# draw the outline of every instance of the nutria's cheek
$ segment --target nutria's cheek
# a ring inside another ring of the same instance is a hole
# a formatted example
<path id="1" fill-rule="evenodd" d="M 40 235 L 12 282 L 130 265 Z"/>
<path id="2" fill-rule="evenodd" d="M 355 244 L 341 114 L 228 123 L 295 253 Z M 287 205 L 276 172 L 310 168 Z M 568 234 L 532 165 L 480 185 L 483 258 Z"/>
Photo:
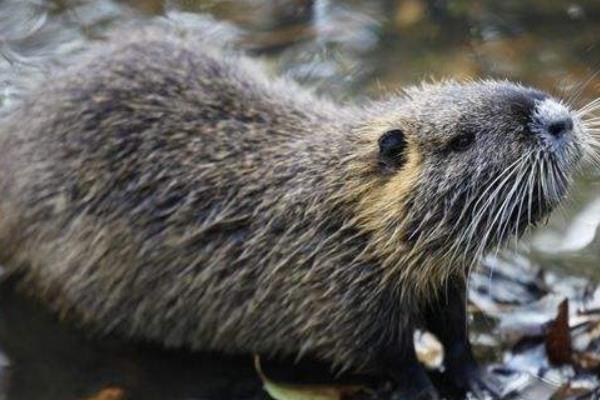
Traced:
<path id="1" fill-rule="evenodd" d="M 358 203 L 355 213 L 360 224 L 370 231 L 374 232 L 388 225 L 397 225 L 403 221 L 408 211 L 406 208 L 407 200 L 415 193 L 423 166 L 422 155 L 415 149 L 409 146 L 406 152 L 406 161 L 402 167 L 393 175 L 384 177 L 371 185 L 363 200 Z"/>

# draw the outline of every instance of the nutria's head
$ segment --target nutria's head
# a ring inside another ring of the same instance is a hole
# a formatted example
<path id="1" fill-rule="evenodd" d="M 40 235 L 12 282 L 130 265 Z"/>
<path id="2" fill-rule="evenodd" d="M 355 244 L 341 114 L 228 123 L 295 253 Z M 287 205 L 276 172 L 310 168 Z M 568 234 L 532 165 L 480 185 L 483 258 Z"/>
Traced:
<path id="1" fill-rule="evenodd" d="M 405 95 L 374 107 L 367 130 L 372 143 L 370 177 L 376 177 L 367 192 L 367 199 L 358 207 L 362 223 L 371 230 L 377 252 L 386 255 L 386 261 L 414 281 L 415 277 L 430 281 L 432 276 L 446 276 L 453 271 L 464 270 L 486 250 L 503 243 L 510 237 L 521 235 L 527 227 L 537 224 L 556 206 L 566 193 L 572 174 L 593 143 L 591 136 L 593 120 L 584 121 L 584 113 L 572 110 L 561 101 L 540 91 L 507 82 L 484 81 L 462 84 L 456 83 L 428 84 L 408 89 Z"/>

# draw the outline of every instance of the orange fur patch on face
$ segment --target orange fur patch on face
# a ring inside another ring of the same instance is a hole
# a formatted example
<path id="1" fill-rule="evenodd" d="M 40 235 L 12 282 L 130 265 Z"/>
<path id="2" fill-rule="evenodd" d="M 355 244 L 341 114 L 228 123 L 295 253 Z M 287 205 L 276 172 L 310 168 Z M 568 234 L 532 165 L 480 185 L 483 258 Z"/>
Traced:
<path id="1" fill-rule="evenodd" d="M 427 253 L 427 249 L 417 244 L 407 242 L 406 237 L 409 213 L 408 202 L 415 190 L 422 182 L 424 159 L 419 145 L 411 131 L 412 127 L 395 121 L 382 120 L 369 124 L 361 134 L 365 151 L 351 163 L 351 175 L 356 178 L 346 194 L 355 200 L 354 226 L 368 234 L 370 241 L 365 251 L 359 256 L 370 262 L 375 262 L 382 269 L 381 282 L 383 287 L 404 288 L 395 293 L 399 296 L 412 296 L 412 301 L 419 303 L 427 303 L 444 287 L 445 283 L 454 270 L 448 266 L 434 254 Z M 399 127 L 406 133 L 407 144 L 404 155 L 406 161 L 399 169 L 391 173 L 384 172 L 378 164 L 378 154 L 373 145 L 384 132 Z"/>
<path id="2" fill-rule="evenodd" d="M 398 253 L 407 251 L 406 246 L 403 242 L 403 223 L 407 212 L 405 205 L 410 193 L 417 184 L 422 168 L 422 157 L 415 145 L 409 142 L 406 153 L 406 162 L 392 177 L 386 177 L 371 183 L 369 188 L 365 190 L 363 199 L 359 202 L 356 213 L 358 225 L 371 233 L 375 253 L 386 258 L 394 258 Z"/>

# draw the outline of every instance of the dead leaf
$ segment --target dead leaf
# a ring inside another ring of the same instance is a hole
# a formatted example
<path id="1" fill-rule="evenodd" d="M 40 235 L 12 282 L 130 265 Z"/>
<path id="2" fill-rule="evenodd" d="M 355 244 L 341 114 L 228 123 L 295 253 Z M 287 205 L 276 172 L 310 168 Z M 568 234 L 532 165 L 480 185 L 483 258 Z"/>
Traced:
<path id="1" fill-rule="evenodd" d="M 558 313 L 556 318 L 550 325 L 546 336 L 545 345 L 549 361 L 553 364 L 558 365 L 567 364 L 572 361 L 572 349 L 569 325 L 569 306 L 568 299 L 566 299 L 558 306 Z"/>
<path id="2" fill-rule="evenodd" d="M 581 368 L 591 370 L 600 367 L 600 355 L 592 352 L 576 352 L 574 355 L 574 363 Z"/>
<path id="3" fill-rule="evenodd" d="M 84 400 L 125 400 L 126 398 L 124 389 L 117 387 L 106 387 L 101 390 L 97 393 L 91 396 L 85 398 Z"/>
<path id="4" fill-rule="evenodd" d="M 261 367 L 259 355 L 255 355 L 254 360 L 256 370 L 263 383 L 265 391 L 275 400 L 342 400 L 367 389 L 360 386 L 344 385 L 311 385 L 289 384 L 280 384 L 269 380 L 264 374 Z"/>
<path id="5" fill-rule="evenodd" d="M 413 337 L 417 359 L 427 368 L 431 370 L 439 369 L 443 366 L 444 358 L 444 348 L 435 335 L 427 331 L 415 330 Z"/>

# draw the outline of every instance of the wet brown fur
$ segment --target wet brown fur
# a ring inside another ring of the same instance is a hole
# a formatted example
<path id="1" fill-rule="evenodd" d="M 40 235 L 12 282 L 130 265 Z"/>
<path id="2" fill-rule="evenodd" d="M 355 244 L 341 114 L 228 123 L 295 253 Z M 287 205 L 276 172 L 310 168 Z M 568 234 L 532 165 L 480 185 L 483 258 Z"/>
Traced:
<path id="1" fill-rule="evenodd" d="M 47 82 L 16 111 L 2 128 L 3 189 L 0 232 L 2 262 L 12 271 L 22 271 L 28 289 L 60 311 L 101 332 L 116 332 L 173 346 L 286 355 L 310 354 L 346 366 L 372 363 L 382 345 L 397 340 L 416 306 L 400 305 L 402 322 L 388 325 L 391 304 L 383 303 L 382 271 L 368 250 L 369 234 L 361 225 L 376 231 L 379 218 L 366 194 L 391 213 L 400 211 L 386 202 L 386 191 L 394 192 L 393 181 L 380 190 L 382 178 L 377 168 L 377 130 L 365 135 L 353 134 L 355 115 L 314 96 L 286 80 L 268 78 L 252 61 L 205 46 L 194 48 L 179 38 L 145 34 L 98 52 Z"/>
<path id="2" fill-rule="evenodd" d="M 3 121 L 0 130 L 0 257 L 9 272 L 24 275 L 23 286 L 62 313 L 99 332 L 109 332 L 194 349 L 317 357 L 341 367 L 376 367 L 389 348 L 409 343 L 423 303 L 452 275 L 463 271 L 434 259 L 416 258 L 418 265 L 405 261 L 420 248 L 407 243 L 403 224 L 408 212 L 405 205 L 423 173 L 423 156 L 409 120 L 403 127 L 408 139 L 407 162 L 391 174 L 380 169 L 377 141 L 381 134 L 403 122 L 385 106 L 366 108 L 334 105 L 284 79 L 269 78 L 252 60 L 169 34 L 148 30 L 94 51 L 42 85 Z"/>

